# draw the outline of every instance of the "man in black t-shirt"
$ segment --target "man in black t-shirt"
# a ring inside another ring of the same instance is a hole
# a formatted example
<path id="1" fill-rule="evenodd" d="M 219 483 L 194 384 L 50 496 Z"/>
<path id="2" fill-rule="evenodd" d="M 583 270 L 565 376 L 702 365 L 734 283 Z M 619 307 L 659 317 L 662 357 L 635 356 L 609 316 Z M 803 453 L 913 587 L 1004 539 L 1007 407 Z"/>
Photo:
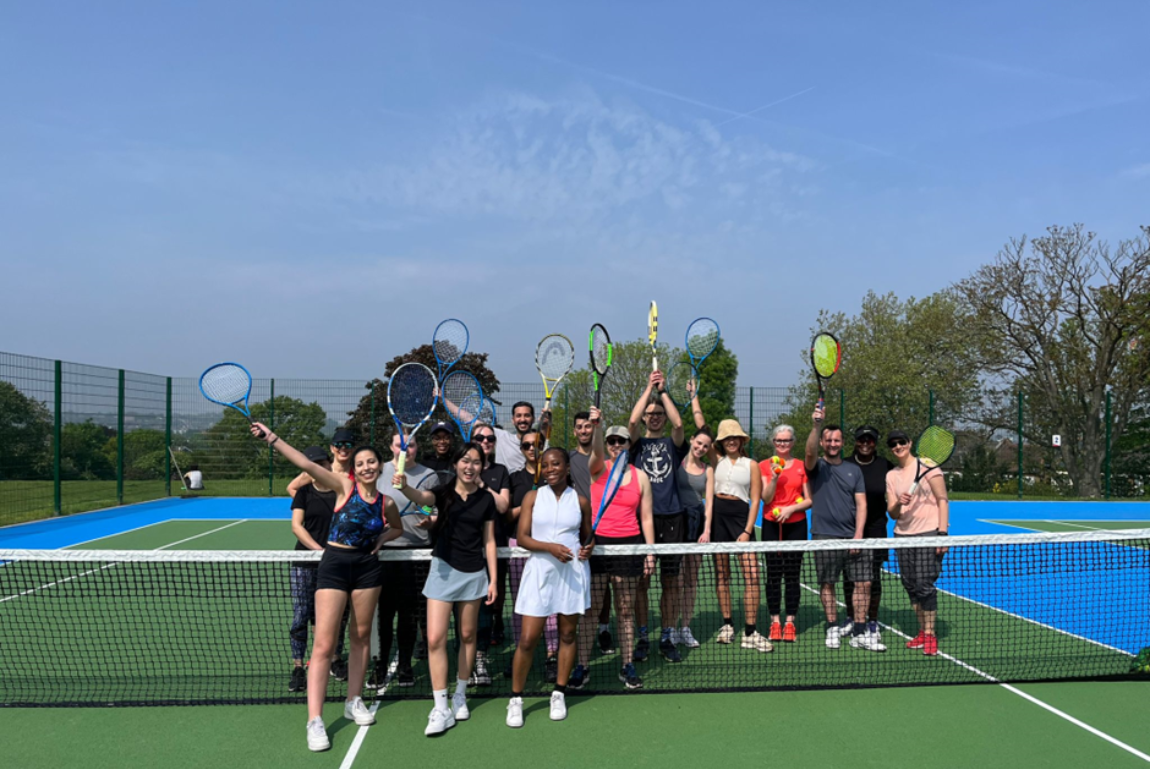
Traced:
<path id="1" fill-rule="evenodd" d="M 435 471 L 441 483 L 445 483 L 454 472 L 451 463 L 451 459 L 454 440 L 454 428 L 449 422 L 439 422 L 432 426 L 429 436 L 429 441 L 433 448 L 433 453 L 428 457 L 422 460 L 421 464 Z"/>
<path id="2" fill-rule="evenodd" d="M 632 412 L 628 427 L 632 446 L 630 454 L 631 463 L 643 470 L 649 478 L 652 491 L 655 543 L 682 543 L 687 541 L 687 521 L 686 510 L 679 497 L 676 470 L 687 454 L 681 415 L 665 390 L 662 371 L 655 371 L 650 375 L 648 385 L 639 398 Z M 678 618 L 681 589 L 681 555 L 660 557 L 661 586 L 660 610 L 663 627 L 659 647 L 660 652 L 667 661 L 677 663 L 682 661 L 673 639 L 671 623 Z M 635 662 L 646 661 L 649 652 L 648 623 L 649 606 L 648 601 L 649 578 L 645 577 L 640 580 L 636 593 L 637 642 L 634 657 Z M 669 421 L 672 430 L 669 437 L 664 434 Z"/>
<path id="3" fill-rule="evenodd" d="M 876 448 L 879 435 L 878 430 L 870 425 L 857 428 L 854 434 L 855 446 L 854 453 L 843 461 L 855 464 L 862 470 L 867 507 L 867 513 L 863 534 L 865 539 L 887 538 L 886 475 L 894 466 L 890 461 L 877 453 Z M 872 579 L 870 585 L 870 601 L 867 614 L 867 630 L 881 639 L 878 620 L 882 589 L 882 566 L 888 558 L 888 551 L 883 549 L 865 551 L 873 558 Z M 843 591 L 845 606 L 852 606 L 854 583 L 844 574 Z"/>

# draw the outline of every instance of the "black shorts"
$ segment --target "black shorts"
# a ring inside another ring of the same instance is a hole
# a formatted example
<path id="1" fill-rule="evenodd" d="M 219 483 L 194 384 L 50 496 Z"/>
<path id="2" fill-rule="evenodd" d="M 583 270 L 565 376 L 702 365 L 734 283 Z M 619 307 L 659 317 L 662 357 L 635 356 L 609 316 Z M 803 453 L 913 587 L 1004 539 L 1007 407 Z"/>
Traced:
<path id="1" fill-rule="evenodd" d="M 749 510 L 749 503 L 738 500 L 731 500 L 715 497 L 712 509 L 711 542 L 719 543 L 728 542 L 736 542 L 741 535 L 746 533 Z M 754 541 L 754 536 L 751 532 L 750 541 Z"/>
<path id="2" fill-rule="evenodd" d="M 329 546 L 325 549 L 318 568 L 316 590 L 333 589 L 345 592 L 378 588 L 382 585 L 383 568 L 378 556 L 361 550 L 353 550 Z"/>
<path id="3" fill-rule="evenodd" d="M 612 537 L 596 536 L 596 549 L 592 551 L 592 555 L 590 559 L 590 568 L 592 575 L 599 574 L 604 574 L 614 577 L 623 577 L 634 578 L 642 575 L 643 569 L 644 556 L 616 556 L 596 555 L 600 546 L 611 545 L 636 545 L 644 543 L 642 534 L 625 537 Z"/>
<path id="4" fill-rule="evenodd" d="M 850 547 L 856 540 L 848 538 L 836 537 L 815 534 L 813 540 L 841 540 L 847 548 L 839 550 L 815 550 L 814 555 L 817 577 L 820 585 L 837 584 L 840 574 L 853 583 L 872 581 L 874 568 L 874 551 L 860 549 L 852 553 Z"/>
<path id="5" fill-rule="evenodd" d="M 681 544 L 687 542 L 688 522 L 686 513 L 682 512 L 672 515 L 653 515 L 655 544 Z M 664 577 L 673 577 L 678 575 L 681 569 L 682 555 L 678 554 L 658 556 L 660 567 L 660 574 Z"/>

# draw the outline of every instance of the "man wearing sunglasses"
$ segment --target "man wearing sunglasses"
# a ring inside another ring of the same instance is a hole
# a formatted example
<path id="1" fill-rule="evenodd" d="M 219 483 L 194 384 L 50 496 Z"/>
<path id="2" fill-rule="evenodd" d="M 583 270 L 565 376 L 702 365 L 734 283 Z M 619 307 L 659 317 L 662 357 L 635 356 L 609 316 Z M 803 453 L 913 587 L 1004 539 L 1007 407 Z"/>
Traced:
<path id="1" fill-rule="evenodd" d="M 824 423 L 824 408 L 817 407 L 812 416 L 813 427 L 806 442 L 805 465 L 813 498 L 811 510 L 813 540 L 863 540 L 867 514 L 867 502 L 862 470 L 856 463 L 844 462 L 842 455 L 843 431 L 838 425 Z M 873 569 L 872 557 L 862 549 L 816 550 L 814 554 L 818 581 L 827 624 L 825 645 L 831 649 L 839 649 L 842 637 L 849 637 L 851 647 L 877 652 L 886 651 L 880 639 L 868 632 L 866 623 Z M 853 623 L 849 617 L 852 607 L 848 607 L 848 618 L 844 625 L 838 626 L 835 586 L 840 574 L 854 583 L 853 606 Z M 824 456 L 819 456 L 820 446 Z"/>
<path id="2" fill-rule="evenodd" d="M 628 428 L 632 446 L 630 454 L 633 463 L 647 474 L 652 490 L 655 543 L 684 543 L 687 538 L 687 515 L 678 493 L 676 470 L 686 456 L 687 447 L 680 412 L 665 390 L 663 372 L 655 371 L 650 375 L 648 385 L 639 398 L 630 417 Z M 681 588 L 681 554 L 659 557 L 662 590 L 659 607 L 664 625 L 658 650 L 666 660 L 673 663 L 681 662 L 682 658 L 675 645 L 672 626 L 678 617 Z M 642 577 L 636 593 L 636 622 L 638 626 L 638 639 L 634 655 L 635 662 L 644 662 L 649 655 L 648 622 L 649 607 L 648 600 L 649 577 Z M 664 435 L 669 421 L 671 427 L 670 436 Z"/>
<path id="3" fill-rule="evenodd" d="M 866 539 L 884 539 L 888 537 L 886 506 L 886 474 L 895 466 L 887 458 L 877 453 L 878 430 L 870 425 L 857 428 L 854 434 L 855 446 L 852 455 L 844 460 L 860 467 L 863 475 L 867 514 L 863 535 Z M 889 551 L 885 549 L 867 550 L 863 555 L 871 557 L 873 566 L 867 622 L 867 631 L 875 637 L 881 638 L 878 620 L 882 591 L 882 576 L 883 565 L 888 559 Z M 852 606 L 854 583 L 848 578 L 843 579 L 843 591 L 845 606 Z"/>

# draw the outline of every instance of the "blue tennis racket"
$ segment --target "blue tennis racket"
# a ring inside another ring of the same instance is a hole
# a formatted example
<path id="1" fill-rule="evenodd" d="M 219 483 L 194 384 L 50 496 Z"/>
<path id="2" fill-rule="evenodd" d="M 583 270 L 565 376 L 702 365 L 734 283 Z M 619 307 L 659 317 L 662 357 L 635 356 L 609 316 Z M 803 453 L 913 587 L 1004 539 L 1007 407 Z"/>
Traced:
<path id="1" fill-rule="evenodd" d="M 434 373 L 426 366 L 420 363 L 410 362 L 398 367 L 389 379 L 387 394 L 388 407 L 397 428 L 400 437 L 401 449 L 396 465 L 397 473 L 401 474 L 405 472 L 407 446 L 411 438 L 430 417 L 437 403 L 437 381 Z"/>
<path id="2" fill-rule="evenodd" d="M 614 461 L 609 472 L 602 497 L 596 517 L 593 523 L 593 531 L 596 530 L 605 512 L 609 508 L 625 477 L 628 467 L 627 454 L 623 451 Z"/>
<path id="3" fill-rule="evenodd" d="M 483 402 L 472 428 L 474 430 L 474 425 L 481 424 L 485 424 L 494 428 L 496 423 L 496 413 L 494 405 L 489 397 L 484 396 Z"/>
<path id="4" fill-rule="evenodd" d="M 720 337 L 720 330 L 717 322 L 710 318 L 702 317 L 692 322 L 688 328 L 685 337 L 685 346 L 690 357 L 692 365 L 696 370 L 700 368 L 703 362 L 717 347 Z"/>
<path id="5" fill-rule="evenodd" d="M 442 383 L 452 367 L 460 360 L 467 351 L 469 344 L 469 332 L 466 326 L 462 321 L 455 319 L 447 319 L 438 324 L 433 335 L 433 350 L 438 369 L 438 381 Z"/>
<path id="6" fill-rule="evenodd" d="M 442 483 L 439 476 L 435 471 L 428 471 L 419 481 L 414 488 L 424 491 L 430 491 L 443 484 Z M 400 516 L 404 517 L 412 515 L 431 515 L 435 512 L 434 507 L 423 507 L 409 500 L 405 500 L 406 504 L 400 511 Z"/>
<path id="7" fill-rule="evenodd" d="M 199 387 L 204 397 L 208 400 L 239 412 L 248 420 L 249 424 L 253 422 L 249 406 L 249 400 L 252 387 L 252 377 L 245 367 L 237 363 L 228 362 L 214 365 L 204 371 L 199 380 Z M 261 437 L 265 434 L 261 430 Z"/>
<path id="8" fill-rule="evenodd" d="M 442 383 L 441 394 L 445 407 L 452 416 L 459 429 L 464 441 L 470 441 L 471 433 L 483 407 L 484 397 L 480 384 L 474 375 L 466 371 L 459 370 L 449 373 Z"/>

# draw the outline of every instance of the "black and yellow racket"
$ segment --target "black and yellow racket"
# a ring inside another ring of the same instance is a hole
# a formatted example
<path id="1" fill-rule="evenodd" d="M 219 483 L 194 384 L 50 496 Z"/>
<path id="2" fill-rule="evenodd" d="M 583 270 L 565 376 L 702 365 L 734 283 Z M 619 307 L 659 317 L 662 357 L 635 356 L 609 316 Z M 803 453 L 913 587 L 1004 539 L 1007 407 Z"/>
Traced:
<path id="1" fill-rule="evenodd" d="M 613 362 L 613 346 L 608 333 L 604 326 L 597 323 L 591 327 L 589 338 L 589 352 L 593 379 L 594 395 L 594 403 L 596 408 L 600 408 L 600 394 L 603 381 Z"/>
<path id="2" fill-rule="evenodd" d="M 652 300 L 649 307 L 648 326 L 648 338 L 652 353 L 652 371 L 658 371 L 657 348 L 658 326 L 658 316 L 657 303 Z"/>

